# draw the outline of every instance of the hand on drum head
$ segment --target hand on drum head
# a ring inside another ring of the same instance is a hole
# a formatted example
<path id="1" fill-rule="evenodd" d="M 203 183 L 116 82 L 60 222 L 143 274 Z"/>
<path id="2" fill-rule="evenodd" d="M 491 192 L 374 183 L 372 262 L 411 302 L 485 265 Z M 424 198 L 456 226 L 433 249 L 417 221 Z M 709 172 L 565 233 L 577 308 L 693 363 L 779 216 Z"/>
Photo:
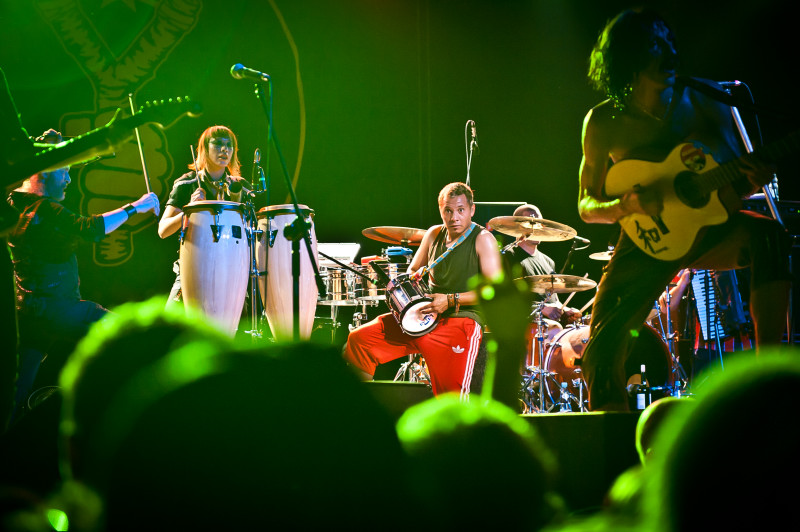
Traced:
<path id="1" fill-rule="evenodd" d="M 420 307 L 420 311 L 422 314 L 431 313 L 436 313 L 441 314 L 449 308 L 447 294 L 433 293 L 435 294 L 428 294 L 428 297 L 432 298 L 432 301 L 426 305 Z"/>
<path id="2" fill-rule="evenodd" d="M 138 213 L 142 213 L 152 211 L 158 217 L 160 210 L 160 205 L 158 197 L 155 193 L 151 192 L 144 195 L 134 202 L 131 203 L 136 209 Z"/>
<path id="3" fill-rule="evenodd" d="M 205 201 L 206 197 L 204 189 L 200 188 L 198 188 L 192 193 L 190 202 Z"/>
<path id="4" fill-rule="evenodd" d="M 582 315 L 580 310 L 569 307 L 565 307 L 563 310 L 563 315 L 562 322 L 566 322 L 566 324 L 570 324 L 580 322 Z"/>

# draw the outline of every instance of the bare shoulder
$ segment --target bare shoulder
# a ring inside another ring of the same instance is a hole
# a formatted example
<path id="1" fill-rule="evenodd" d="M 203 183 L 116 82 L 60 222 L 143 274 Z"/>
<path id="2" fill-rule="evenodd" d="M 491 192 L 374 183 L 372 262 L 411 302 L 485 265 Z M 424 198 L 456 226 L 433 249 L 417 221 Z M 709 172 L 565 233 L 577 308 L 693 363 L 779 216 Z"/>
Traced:
<path id="1" fill-rule="evenodd" d="M 429 227 L 425 233 L 420 244 L 419 249 L 428 249 L 439 233 L 443 227 L 442 223 L 434 226 Z"/>
<path id="2" fill-rule="evenodd" d="M 589 109 L 584 119 L 584 128 L 589 127 L 600 128 L 609 126 L 619 112 L 616 108 L 611 100 L 606 100 Z"/>
<path id="3" fill-rule="evenodd" d="M 480 250 L 485 250 L 489 252 L 493 251 L 497 251 L 497 241 L 495 237 L 491 232 L 484 228 L 481 231 L 477 237 L 476 242 L 476 246 L 480 252 Z"/>

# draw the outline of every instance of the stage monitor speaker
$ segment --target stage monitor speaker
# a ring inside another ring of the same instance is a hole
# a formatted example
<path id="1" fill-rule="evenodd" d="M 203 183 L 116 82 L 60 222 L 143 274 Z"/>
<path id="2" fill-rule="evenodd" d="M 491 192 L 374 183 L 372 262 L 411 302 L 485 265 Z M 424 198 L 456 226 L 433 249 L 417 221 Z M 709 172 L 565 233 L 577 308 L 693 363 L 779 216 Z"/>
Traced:
<path id="1" fill-rule="evenodd" d="M 365 383 L 373 394 L 384 407 L 397 419 L 404 413 L 406 409 L 433 397 L 431 389 L 427 384 L 417 382 L 395 381 L 369 381 Z"/>
<path id="2" fill-rule="evenodd" d="M 564 499 L 570 511 L 578 512 L 601 507 L 609 490 L 619 475 L 638 463 L 639 459 L 635 447 L 635 432 L 639 413 L 623 413 L 597 412 L 593 413 L 550 414 L 526 414 L 522 416 L 535 429 L 554 456 L 557 466 L 556 490 Z"/>

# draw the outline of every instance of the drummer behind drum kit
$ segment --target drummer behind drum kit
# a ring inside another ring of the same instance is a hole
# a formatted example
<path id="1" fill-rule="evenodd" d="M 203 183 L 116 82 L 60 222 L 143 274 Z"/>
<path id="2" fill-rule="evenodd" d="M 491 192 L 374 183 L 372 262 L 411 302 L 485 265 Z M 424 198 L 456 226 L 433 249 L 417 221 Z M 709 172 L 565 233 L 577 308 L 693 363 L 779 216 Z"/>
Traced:
<path id="1" fill-rule="evenodd" d="M 531 324 L 528 334 L 528 350 L 523 372 L 520 397 L 524 413 L 588 411 L 588 397 L 580 366 L 583 351 L 589 340 L 588 316 L 562 329 L 560 324 L 544 318 L 542 308 L 552 294 L 570 294 L 562 305 L 562 309 L 577 292 L 595 289 L 598 283 L 584 277 L 552 273 L 548 275 L 527 276 L 516 281 L 525 281 L 530 291 L 543 296 L 534 306 L 535 321 Z M 629 386 L 642 384 L 639 380 L 643 367 L 647 369 L 648 380 L 654 392 L 664 395 L 672 394 L 673 387 L 680 393 L 680 385 L 685 382 L 682 369 L 676 357 L 668 350 L 668 340 L 644 323 L 631 353 L 624 364 Z M 493 218 L 486 227 L 516 238 L 522 238 L 537 242 L 550 242 L 575 239 L 577 233 L 570 227 L 544 219 L 514 216 Z M 607 251 L 589 254 L 590 259 L 604 261 L 612 259 L 613 247 Z M 580 309 L 582 313 L 594 302 L 593 298 Z M 516 240 L 503 251 L 516 245 Z"/>

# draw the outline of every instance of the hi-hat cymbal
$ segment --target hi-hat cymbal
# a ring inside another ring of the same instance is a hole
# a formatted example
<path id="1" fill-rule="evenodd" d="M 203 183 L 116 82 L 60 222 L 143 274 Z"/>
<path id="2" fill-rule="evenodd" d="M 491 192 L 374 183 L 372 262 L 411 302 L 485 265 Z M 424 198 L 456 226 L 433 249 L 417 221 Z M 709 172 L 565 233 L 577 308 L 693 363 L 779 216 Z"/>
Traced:
<path id="1" fill-rule="evenodd" d="M 491 219 L 487 224 L 487 228 L 516 238 L 523 237 L 526 239 L 543 242 L 552 242 L 572 239 L 577 235 L 577 231 L 569 226 L 545 219 L 522 216 L 499 216 Z"/>
<path id="2" fill-rule="evenodd" d="M 588 290 L 597 286 L 596 281 L 582 277 L 571 275 L 552 274 L 550 275 L 541 275 L 527 276 L 519 279 L 526 281 L 531 291 L 539 294 L 576 292 Z"/>
<path id="3" fill-rule="evenodd" d="M 606 261 L 610 260 L 613 254 L 613 251 L 606 251 L 604 252 L 598 252 L 590 254 L 589 257 L 590 259 Z"/>
<path id="4" fill-rule="evenodd" d="M 423 229 L 392 226 L 380 226 L 363 229 L 362 234 L 368 238 L 382 242 L 399 245 L 409 245 L 416 246 L 420 244 L 426 231 Z"/>

